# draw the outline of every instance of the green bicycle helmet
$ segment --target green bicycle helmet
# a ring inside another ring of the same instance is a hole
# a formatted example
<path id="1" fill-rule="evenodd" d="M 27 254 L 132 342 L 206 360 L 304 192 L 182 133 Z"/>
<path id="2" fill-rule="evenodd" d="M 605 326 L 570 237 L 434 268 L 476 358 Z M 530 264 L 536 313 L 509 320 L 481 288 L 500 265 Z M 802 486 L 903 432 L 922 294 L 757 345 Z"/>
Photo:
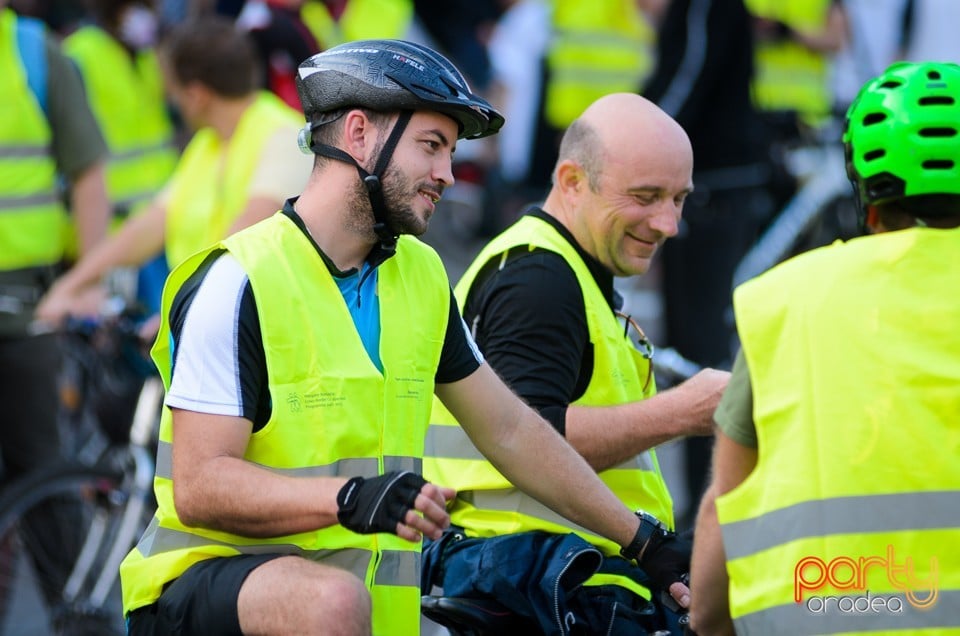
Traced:
<path id="1" fill-rule="evenodd" d="M 855 188 L 861 206 L 923 195 L 960 195 L 960 65 L 940 62 L 898 62 L 889 66 L 884 73 L 866 84 L 848 109 L 843 136 L 847 174 Z"/>

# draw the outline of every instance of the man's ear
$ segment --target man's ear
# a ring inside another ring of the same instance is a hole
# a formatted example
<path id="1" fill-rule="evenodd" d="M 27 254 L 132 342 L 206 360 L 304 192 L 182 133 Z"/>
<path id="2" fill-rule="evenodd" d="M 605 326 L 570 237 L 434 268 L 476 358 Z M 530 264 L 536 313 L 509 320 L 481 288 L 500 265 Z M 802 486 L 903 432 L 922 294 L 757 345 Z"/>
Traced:
<path id="1" fill-rule="evenodd" d="M 200 108 L 201 112 L 206 109 L 207 104 L 212 100 L 213 91 L 199 81 L 193 81 L 189 83 L 181 86 L 181 90 L 196 108 Z"/>
<path id="2" fill-rule="evenodd" d="M 567 197 L 575 197 L 580 195 L 587 186 L 585 173 L 580 165 L 571 159 L 565 159 L 557 165 L 555 177 L 555 186 Z"/>
<path id="3" fill-rule="evenodd" d="M 376 130 L 366 113 L 359 109 L 353 109 L 346 114 L 343 119 L 343 140 L 344 150 L 362 165 L 366 161 L 376 142 Z"/>

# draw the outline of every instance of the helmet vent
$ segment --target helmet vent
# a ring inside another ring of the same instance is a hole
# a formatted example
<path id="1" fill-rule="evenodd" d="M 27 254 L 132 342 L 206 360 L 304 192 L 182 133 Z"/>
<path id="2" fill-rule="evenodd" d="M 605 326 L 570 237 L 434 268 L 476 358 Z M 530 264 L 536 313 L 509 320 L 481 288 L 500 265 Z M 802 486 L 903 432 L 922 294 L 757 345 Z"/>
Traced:
<path id="1" fill-rule="evenodd" d="M 940 80 L 942 75 L 938 72 L 940 71 L 933 70 L 929 70 L 927 74 L 928 79 L 935 80 Z"/>
<path id="2" fill-rule="evenodd" d="M 918 102 L 920 106 L 924 106 L 943 105 L 950 106 L 955 104 L 955 99 L 950 96 L 932 96 L 928 97 L 922 97 Z"/>
<path id="3" fill-rule="evenodd" d="M 887 119 L 887 114 L 880 112 L 874 112 L 866 115 L 863 120 L 863 126 L 869 126 L 881 123 Z"/>
<path id="4" fill-rule="evenodd" d="M 876 160 L 881 158 L 886 155 L 886 151 L 883 149 L 877 149 L 865 153 L 863 157 L 864 161 L 868 162 Z"/>
<path id="5" fill-rule="evenodd" d="M 955 164 L 954 161 L 946 159 L 933 159 L 924 161 L 922 165 L 924 169 L 935 170 L 952 170 Z"/>
<path id="6" fill-rule="evenodd" d="M 957 131 L 955 128 L 939 127 L 934 128 L 924 128 L 919 131 L 920 137 L 938 137 L 942 138 L 953 137 L 957 135 Z"/>
<path id="7" fill-rule="evenodd" d="M 902 82 L 894 80 L 887 80 L 879 85 L 878 88 L 892 89 L 900 87 L 902 84 Z"/>

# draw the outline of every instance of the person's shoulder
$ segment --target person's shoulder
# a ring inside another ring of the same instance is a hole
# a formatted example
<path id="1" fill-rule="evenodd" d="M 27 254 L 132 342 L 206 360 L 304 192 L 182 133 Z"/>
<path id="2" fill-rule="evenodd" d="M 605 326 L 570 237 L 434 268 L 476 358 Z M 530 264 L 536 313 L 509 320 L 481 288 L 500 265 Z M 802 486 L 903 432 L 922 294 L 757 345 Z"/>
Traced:
<path id="1" fill-rule="evenodd" d="M 847 241 L 838 239 L 830 244 L 812 249 L 796 255 L 778 264 L 753 280 L 763 280 L 788 278 L 824 268 L 833 267 L 838 260 L 847 258 L 851 250 L 856 251 L 870 247 L 862 243 L 862 239 L 868 237 L 860 237 Z"/>
<path id="2" fill-rule="evenodd" d="M 576 283 L 576 275 L 571 265 L 563 255 L 553 250 L 542 248 L 537 248 L 511 259 L 502 271 L 508 276 L 528 278 L 531 282 Z"/>
<path id="3" fill-rule="evenodd" d="M 439 268 L 444 274 L 443 278 L 446 282 L 446 270 L 441 257 L 437 251 L 430 245 L 414 236 L 402 235 L 398 238 L 397 245 L 397 257 L 404 258 L 416 257 L 422 259 L 436 269 Z"/>
<path id="4" fill-rule="evenodd" d="M 883 234 L 858 237 L 844 241 L 839 239 L 828 245 L 809 250 L 788 259 L 756 277 L 741 284 L 734 292 L 736 299 L 748 295 L 772 307 L 778 298 L 782 304 L 789 304 L 794 294 L 802 292 L 807 298 L 834 293 L 843 289 L 845 282 L 859 270 L 875 262 L 879 253 L 886 251 L 883 245 L 887 240 Z"/>
<path id="5" fill-rule="evenodd" d="M 113 41 L 110 35 L 100 27 L 94 24 L 87 23 L 81 25 L 63 37 L 61 41 L 61 45 L 66 53 L 72 56 L 75 52 L 84 51 L 102 46 Z"/>
<path id="6" fill-rule="evenodd" d="M 567 261 L 561 254 L 545 249 L 536 249 L 509 259 L 504 267 L 493 269 L 487 276 L 481 275 L 477 282 L 481 284 L 485 296 L 499 295 L 513 303 L 521 302 L 545 309 L 551 312 L 562 306 L 570 304 L 580 308 L 583 303 L 583 293 L 575 272 Z"/>
<path id="7" fill-rule="evenodd" d="M 225 249 L 219 248 L 210 251 L 190 274 L 186 276 L 174 299 L 174 308 L 182 308 L 190 305 L 196 296 L 201 293 L 205 296 L 215 295 L 225 302 L 236 297 L 238 292 L 244 290 L 249 284 L 249 276 L 237 259 Z M 190 263 L 183 263 L 182 267 L 190 267 Z"/>
<path id="8" fill-rule="evenodd" d="M 305 119 L 303 113 L 292 107 L 275 94 L 267 90 L 261 89 L 256 91 L 254 100 L 252 106 L 262 112 L 269 112 L 272 116 L 272 123 L 275 128 L 283 128 L 287 126 L 292 126 L 297 129 L 303 126 Z"/>
<path id="9" fill-rule="evenodd" d="M 181 154 L 181 164 L 187 159 L 194 155 L 201 155 L 209 151 L 210 146 L 216 147 L 218 143 L 218 136 L 214 128 L 210 126 L 203 126 L 194 131 Z"/>

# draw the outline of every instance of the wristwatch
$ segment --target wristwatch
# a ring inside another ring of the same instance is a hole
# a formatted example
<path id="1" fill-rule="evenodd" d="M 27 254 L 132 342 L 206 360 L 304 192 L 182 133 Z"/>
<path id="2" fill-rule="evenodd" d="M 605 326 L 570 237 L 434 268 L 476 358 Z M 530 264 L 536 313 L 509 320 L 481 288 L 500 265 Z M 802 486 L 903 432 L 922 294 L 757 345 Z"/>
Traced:
<path id="1" fill-rule="evenodd" d="M 634 512 L 641 522 L 631 543 L 620 550 L 620 555 L 629 560 L 635 560 L 638 564 L 643 557 L 646 550 L 650 542 L 654 535 L 665 536 L 667 531 L 664 525 L 655 517 L 643 511 Z"/>

